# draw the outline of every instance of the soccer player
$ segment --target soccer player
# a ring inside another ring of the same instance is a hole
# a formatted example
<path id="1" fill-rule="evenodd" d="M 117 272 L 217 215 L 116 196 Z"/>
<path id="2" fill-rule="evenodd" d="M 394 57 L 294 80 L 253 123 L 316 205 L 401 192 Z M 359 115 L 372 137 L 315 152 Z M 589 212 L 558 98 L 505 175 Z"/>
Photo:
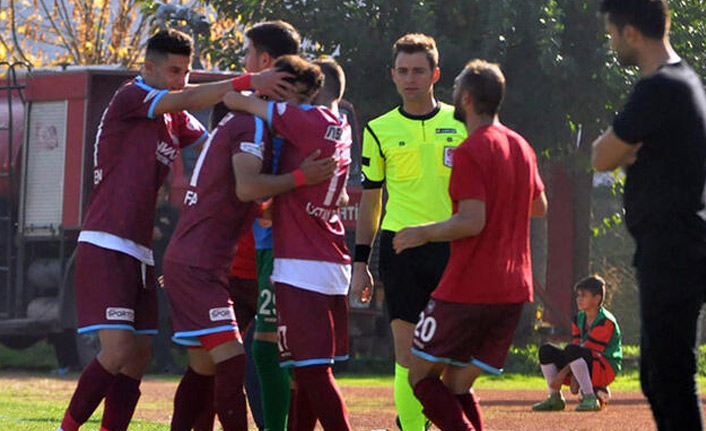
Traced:
<path id="1" fill-rule="evenodd" d="M 151 339 L 158 327 L 157 304 L 152 267 L 154 263 L 151 249 L 157 192 L 168 173 L 171 163 L 179 154 L 179 148 L 203 140 L 206 136 L 205 128 L 184 109 L 203 109 L 220 101 L 225 93 L 234 88 L 256 87 L 271 95 L 285 94 L 290 84 L 282 80 L 285 75 L 276 71 L 239 77 L 231 80 L 187 87 L 193 48 L 191 38 L 177 30 L 160 31 L 149 39 L 142 75 L 126 83 L 117 91 L 103 115 L 97 134 L 94 152 L 94 189 L 78 241 L 75 274 L 75 284 L 79 333 L 99 333 L 101 352 L 83 372 L 58 430 L 75 431 L 89 418 L 104 397 L 106 401 L 101 428 L 110 431 L 121 431 L 127 428 L 140 394 L 139 384 L 150 357 Z"/>
<path id="2" fill-rule="evenodd" d="M 637 66 L 642 77 L 635 86 L 624 108 L 615 118 L 611 127 L 593 143 L 593 167 L 599 171 L 610 171 L 624 165 L 626 174 L 624 201 L 626 224 L 636 243 L 635 265 L 639 284 L 641 328 L 640 372 L 642 389 L 650 404 L 659 431 L 674 430 L 694 431 L 702 429 L 702 412 L 696 382 L 698 336 L 697 325 L 706 290 L 706 212 L 704 208 L 704 183 L 706 179 L 706 93 L 698 75 L 673 49 L 669 40 L 670 15 L 666 0 L 604 0 L 601 6 L 612 47 L 623 67 Z"/>
<path id="3" fill-rule="evenodd" d="M 454 91 L 455 117 L 464 120 L 469 136 L 456 150 L 449 190 L 454 210 L 453 216 L 444 221 L 403 229 L 394 238 L 395 251 L 399 253 L 430 241 L 451 241 L 451 253 L 448 265 L 439 284 L 420 316 L 415 328 L 409 379 L 427 417 L 443 431 L 482 430 L 483 426 L 478 402 L 470 388 L 482 371 L 499 374 L 506 358 L 524 303 L 532 300 L 532 276 L 530 260 L 529 229 L 530 216 L 543 216 L 548 206 L 533 150 L 521 135 L 498 122 L 498 111 L 505 92 L 505 79 L 499 67 L 481 60 L 469 62 L 456 80 Z"/>
<path id="4" fill-rule="evenodd" d="M 165 284 L 173 310 L 174 340 L 179 344 L 201 347 L 189 350 L 190 367 L 186 372 L 207 375 L 215 371 L 214 394 L 216 410 L 224 431 L 247 429 L 243 382 L 245 370 L 245 357 L 234 311 L 227 277 L 239 237 L 250 229 L 258 209 L 253 200 L 274 196 L 302 186 L 316 184 L 330 178 L 338 164 L 332 157 L 314 161 L 321 151 L 313 151 L 288 173 L 276 176 L 260 173 L 268 170 L 269 140 L 266 126 L 262 120 L 242 112 L 235 112 L 228 115 L 220 122 L 201 152 L 185 196 L 182 214 L 165 256 Z M 209 398 L 198 386 L 188 387 L 181 385 L 175 400 L 175 411 L 171 431 L 188 431 Z M 301 79 L 294 70 L 291 80 L 296 85 Z"/>
<path id="5" fill-rule="evenodd" d="M 370 252 L 377 233 L 382 212 L 383 183 L 388 196 L 381 227 L 379 268 L 385 291 L 385 300 L 394 340 L 395 360 L 394 398 L 401 429 L 405 431 L 424 431 L 426 421 L 421 412 L 422 408 L 408 383 L 408 370 L 413 329 L 419 315 L 440 278 L 448 259 L 448 243 L 444 241 L 427 244 L 396 255 L 393 250 L 392 239 L 396 232 L 407 226 L 444 220 L 451 215 L 451 204 L 448 194 L 448 188 L 453 152 L 466 136 L 464 124 L 453 118 L 453 107 L 438 101 L 434 95 L 434 85 L 440 77 L 439 56 L 434 39 L 422 34 L 407 34 L 394 43 L 392 79 L 402 99 L 402 105 L 371 121 L 365 128 L 362 151 L 363 191 L 358 213 L 352 289 L 361 302 L 369 301 L 373 286 L 373 279 L 368 267 Z"/>
<path id="6" fill-rule="evenodd" d="M 291 374 L 288 369 L 280 368 L 279 363 L 277 341 L 277 318 L 275 304 L 275 291 L 270 281 L 273 267 L 273 251 L 270 209 L 266 209 L 265 214 L 254 223 L 253 228 L 255 239 L 257 272 L 259 291 L 257 302 L 254 340 L 252 344 L 252 357 L 255 363 L 260 385 L 265 428 L 269 431 L 286 431 L 290 401 Z M 300 36 L 294 27 L 282 20 L 258 23 L 245 32 L 247 49 L 244 63 L 248 72 L 257 72 L 274 67 L 275 62 L 280 56 L 298 54 L 300 45 Z M 283 139 L 275 134 L 272 138 L 273 148 L 273 160 L 272 173 L 277 173 L 279 156 L 282 149 Z"/>
<path id="7" fill-rule="evenodd" d="M 343 71 L 336 63 L 329 61 L 327 78 L 338 83 L 337 87 L 330 86 L 319 101 L 326 106 L 295 105 L 283 103 L 271 103 L 230 92 L 223 100 L 231 109 L 243 109 L 267 120 L 272 129 L 286 138 L 280 161 L 283 171 L 295 167 L 306 153 L 320 149 L 322 156 L 335 155 L 339 160 L 338 169 L 329 182 L 312 187 L 305 187 L 275 198 L 273 206 L 274 249 L 275 257 L 273 276 L 276 291 L 280 358 L 281 366 L 292 367 L 296 388 L 296 430 L 313 430 L 317 417 L 326 431 L 350 430 L 346 407 L 331 371 L 331 363 L 348 357 L 348 312 L 347 293 L 350 280 L 350 258 L 347 251 L 339 204 L 341 194 L 346 185 L 348 169 L 350 164 L 351 130 L 345 117 L 339 115 L 337 106 L 345 87 Z M 277 68 L 297 75 L 306 74 L 314 86 L 320 87 L 323 79 L 320 67 L 296 56 L 284 56 L 275 63 Z M 303 88 L 310 103 L 316 94 Z"/>

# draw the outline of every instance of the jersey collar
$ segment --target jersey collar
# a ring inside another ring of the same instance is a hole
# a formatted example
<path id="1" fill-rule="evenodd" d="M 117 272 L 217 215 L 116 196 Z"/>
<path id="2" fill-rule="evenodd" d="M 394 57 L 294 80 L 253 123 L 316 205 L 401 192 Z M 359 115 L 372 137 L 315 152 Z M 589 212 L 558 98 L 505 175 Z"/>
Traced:
<path id="1" fill-rule="evenodd" d="M 415 115 L 407 112 L 402 108 L 404 107 L 399 105 L 398 110 L 401 115 L 407 118 L 412 120 L 423 121 L 428 120 L 434 117 L 440 110 L 440 103 L 435 99 L 436 106 L 433 110 L 428 113 L 420 115 Z"/>

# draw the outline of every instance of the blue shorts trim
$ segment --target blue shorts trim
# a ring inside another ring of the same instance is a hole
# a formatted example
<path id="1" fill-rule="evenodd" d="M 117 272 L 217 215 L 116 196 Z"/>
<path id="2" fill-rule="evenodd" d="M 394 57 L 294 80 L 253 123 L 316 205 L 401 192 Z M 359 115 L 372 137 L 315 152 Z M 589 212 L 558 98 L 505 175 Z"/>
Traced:
<path id="1" fill-rule="evenodd" d="M 494 375 L 498 375 L 502 374 L 503 370 L 504 369 L 499 369 L 491 366 L 483 362 L 476 359 L 474 359 L 470 362 L 474 365 L 480 368 L 484 371 Z"/>
<path id="2" fill-rule="evenodd" d="M 76 333 L 83 334 L 92 335 L 96 335 L 97 331 L 101 329 L 117 329 L 126 330 L 132 332 L 136 332 L 133 326 L 126 324 L 96 324 L 98 325 L 93 325 L 85 327 L 78 328 Z"/>
<path id="3" fill-rule="evenodd" d="M 303 361 L 290 360 L 279 363 L 281 368 L 300 367 L 315 365 L 322 365 L 326 364 L 329 365 L 335 362 L 340 361 L 344 361 L 349 359 L 349 355 L 339 356 L 332 358 L 325 358 L 302 360 Z"/>
<path id="4" fill-rule="evenodd" d="M 414 348 L 411 348 L 412 353 L 421 358 L 431 362 L 440 363 L 444 363 L 455 366 L 462 367 L 466 367 L 472 364 L 474 361 L 463 362 L 454 360 L 450 358 L 444 358 L 436 357 L 427 353 L 418 350 Z"/>
<path id="5" fill-rule="evenodd" d="M 201 346 L 201 342 L 197 338 L 201 336 L 220 332 L 235 331 L 239 330 L 237 325 L 222 325 L 222 326 L 193 331 L 184 331 L 176 332 L 171 339 L 178 344 L 188 346 Z"/>

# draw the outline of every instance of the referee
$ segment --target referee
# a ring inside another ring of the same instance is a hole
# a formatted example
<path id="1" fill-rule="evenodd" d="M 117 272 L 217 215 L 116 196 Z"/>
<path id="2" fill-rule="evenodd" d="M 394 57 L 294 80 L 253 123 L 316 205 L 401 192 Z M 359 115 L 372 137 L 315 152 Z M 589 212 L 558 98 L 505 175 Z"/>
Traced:
<path id="1" fill-rule="evenodd" d="M 365 128 L 362 152 L 363 190 L 356 230 L 356 243 L 352 289 L 362 303 L 369 301 L 372 294 L 373 280 L 368 264 L 372 244 L 379 228 L 381 228 L 379 269 L 385 290 L 386 304 L 392 328 L 396 358 L 394 396 L 400 426 L 403 431 L 423 431 L 426 423 L 421 405 L 414 395 L 408 381 L 411 342 L 418 317 L 440 279 L 449 257 L 449 243 L 430 243 L 396 255 L 391 244 L 396 232 L 408 226 L 437 222 L 448 218 L 452 214 L 448 188 L 454 150 L 466 137 L 465 125 L 453 118 L 453 106 L 437 102 L 433 89 L 440 76 L 438 51 L 434 39 L 424 34 L 406 34 L 393 45 L 393 68 L 390 74 L 402 99 L 402 105 L 371 121 Z M 383 184 L 388 196 L 381 226 Z"/>

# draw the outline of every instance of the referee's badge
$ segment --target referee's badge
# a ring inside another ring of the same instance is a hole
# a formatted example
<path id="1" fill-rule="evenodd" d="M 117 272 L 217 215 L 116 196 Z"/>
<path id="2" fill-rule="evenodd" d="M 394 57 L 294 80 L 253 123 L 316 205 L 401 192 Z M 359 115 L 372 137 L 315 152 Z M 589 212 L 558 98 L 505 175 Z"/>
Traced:
<path id="1" fill-rule="evenodd" d="M 452 168 L 453 164 L 453 155 L 455 151 L 455 147 L 446 146 L 445 148 L 444 146 L 444 166 L 451 168 Z"/>

